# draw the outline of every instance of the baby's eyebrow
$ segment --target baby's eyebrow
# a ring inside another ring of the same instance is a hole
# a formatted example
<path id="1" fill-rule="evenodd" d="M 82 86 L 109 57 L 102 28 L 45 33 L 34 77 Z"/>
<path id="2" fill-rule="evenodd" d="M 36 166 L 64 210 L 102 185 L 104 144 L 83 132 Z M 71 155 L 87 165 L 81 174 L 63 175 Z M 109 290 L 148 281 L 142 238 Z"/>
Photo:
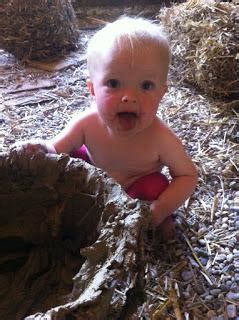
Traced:
<path id="1" fill-rule="evenodd" d="M 104 78 L 109 80 L 110 79 L 120 79 L 120 76 L 115 74 L 106 74 L 104 77 Z"/>

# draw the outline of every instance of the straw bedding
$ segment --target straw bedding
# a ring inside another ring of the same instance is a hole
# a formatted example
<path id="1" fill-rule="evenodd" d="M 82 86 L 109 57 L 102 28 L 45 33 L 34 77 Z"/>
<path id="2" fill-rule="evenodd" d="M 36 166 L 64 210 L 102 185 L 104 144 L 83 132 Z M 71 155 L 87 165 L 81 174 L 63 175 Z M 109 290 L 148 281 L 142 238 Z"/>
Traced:
<path id="1" fill-rule="evenodd" d="M 168 32 L 171 42 L 173 57 L 173 63 L 174 73 L 178 74 L 182 80 L 186 80 L 201 89 L 208 94 L 214 97 L 226 97 L 230 96 L 234 97 L 239 94 L 238 66 L 239 14 L 238 5 L 231 3 L 217 2 L 213 1 L 192 0 L 161 10 L 158 17 Z"/>
<path id="2" fill-rule="evenodd" d="M 77 48 L 79 34 L 77 26 L 77 22 L 74 11 L 69 0 L 42 0 L 38 1 L 32 0 L 9 0 L 0 5 L 0 47 L 13 54 L 20 60 L 27 60 L 32 59 L 41 60 L 60 56 L 69 51 Z"/>

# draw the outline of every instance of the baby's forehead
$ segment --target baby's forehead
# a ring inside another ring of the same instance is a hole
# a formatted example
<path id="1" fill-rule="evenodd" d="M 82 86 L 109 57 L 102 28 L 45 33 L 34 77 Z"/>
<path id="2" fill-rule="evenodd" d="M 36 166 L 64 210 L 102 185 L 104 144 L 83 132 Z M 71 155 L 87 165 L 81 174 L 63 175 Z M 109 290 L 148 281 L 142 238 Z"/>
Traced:
<path id="1" fill-rule="evenodd" d="M 99 58 L 110 57 L 108 56 L 117 57 L 121 57 L 121 56 L 134 58 L 133 57 L 152 55 L 150 56 L 154 55 L 153 54 L 159 58 L 161 54 L 165 50 L 159 41 L 152 41 L 152 39 L 139 39 L 124 37 L 119 38 L 114 40 L 110 44 L 109 42 L 104 46 L 98 48 Z"/>
<path id="2" fill-rule="evenodd" d="M 148 69 L 152 65 L 154 69 L 156 64 L 160 69 L 165 69 L 163 74 L 167 74 L 167 67 L 169 63 L 169 52 L 167 43 L 160 39 L 155 39 L 154 37 L 150 37 L 146 34 L 138 35 L 137 36 L 126 34 L 122 34 L 119 36 L 111 37 L 110 39 L 104 38 L 101 43 L 90 50 L 87 61 L 89 73 L 90 73 L 91 77 L 97 72 L 104 70 L 105 66 L 109 67 L 113 65 L 114 61 L 119 64 L 126 65 L 135 66 L 138 64 L 146 64 Z M 165 75 L 163 76 L 165 79 Z"/>
<path id="3" fill-rule="evenodd" d="M 119 48 L 115 47 L 111 50 L 107 51 L 99 57 L 92 71 L 94 75 L 102 77 L 129 78 L 131 77 L 141 79 L 161 78 L 165 77 L 162 72 L 165 68 L 165 62 L 161 59 L 157 49 L 151 49 L 145 46 L 143 48 L 137 47 L 122 46 Z M 165 71 L 163 71 L 164 75 Z"/>

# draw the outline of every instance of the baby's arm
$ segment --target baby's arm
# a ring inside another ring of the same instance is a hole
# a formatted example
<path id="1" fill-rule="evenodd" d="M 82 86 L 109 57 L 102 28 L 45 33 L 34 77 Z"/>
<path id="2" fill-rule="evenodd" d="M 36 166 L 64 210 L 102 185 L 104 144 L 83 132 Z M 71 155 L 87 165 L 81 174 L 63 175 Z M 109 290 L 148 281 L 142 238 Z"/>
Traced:
<path id="1" fill-rule="evenodd" d="M 184 203 L 187 198 L 191 195 L 195 188 L 197 183 L 197 171 L 192 161 L 185 151 L 183 146 L 181 142 L 171 130 L 164 125 L 161 134 L 160 142 L 159 147 L 160 147 L 159 156 L 162 163 L 169 168 L 172 179 L 171 183 L 165 191 L 161 194 L 157 200 L 153 201 L 151 205 L 152 217 L 152 222 L 154 226 L 159 225 L 163 220 L 169 216 L 179 207 Z"/>
<path id="2" fill-rule="evenodd" d="M 74 149 L 80 147 L 84 142 L 84 128 L 87 124 L 89 116 L 86 112 L 77 117 L 75 116 L 69 123 L 64 130 L 50 140 L 34 140 L 22 141 L 15 143 L 11 148 L 19 152 L 34 153 L 42 152 L 47 153 L 69 153 Z"/>
<path id="3" fill-rule="evenodd" d="M 72 150 L 80 148 L 84 142 L 85 138 L 84 128 L 87 126 L 87 122 L 88 122 L 90 117 L 90 113 L 89 112 L 85 112 L 75 117 L 74 117 L 64 129 L 56 136 L 52 139 L 47 142 L 47 145 L 54 148 L 56 153 L 70 153 Z"/>

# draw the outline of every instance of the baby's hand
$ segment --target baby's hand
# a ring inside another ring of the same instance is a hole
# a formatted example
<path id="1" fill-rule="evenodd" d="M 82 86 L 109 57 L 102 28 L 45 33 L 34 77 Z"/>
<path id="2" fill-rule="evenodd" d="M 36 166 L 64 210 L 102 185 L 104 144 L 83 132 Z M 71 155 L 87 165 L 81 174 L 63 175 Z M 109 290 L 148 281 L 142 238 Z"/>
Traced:
<path id="1" fill-rule="evenodd" d="M 156 227 L 160 225 L 165 219 L 166 217 L 164 213 L 160 210 L 159 200 L 154 200 L 150 205 L 150 209 L 152 216 L 152 223 L 151 221 L 152 227 Z"/>
<path id="2" fill-rule="evenodd" d="M 159 201 L 160 200 L 156 200 L 151 203 L 150 207 L 152 215 L 152 227 L 159 231 L 161 240 L 164 241 L 170 240 L 174 238 L 175 234 L 175 225 L 173 220 L 173 216 L 171 214 L 166 216 L 165 217 L 165 212 L 160 212 L 158 203 Z"/>
<path id="3" fill-rule="evenodd" d="M 46 144 L 43 140 L 31 140 L 27 141 L 20 141 L 16 143 L 11 146 L 10 151 L 15 151 L 19 154 L 25 153 L 29 154 L 42 153 L 49 153 L 48 148 Z"/>

